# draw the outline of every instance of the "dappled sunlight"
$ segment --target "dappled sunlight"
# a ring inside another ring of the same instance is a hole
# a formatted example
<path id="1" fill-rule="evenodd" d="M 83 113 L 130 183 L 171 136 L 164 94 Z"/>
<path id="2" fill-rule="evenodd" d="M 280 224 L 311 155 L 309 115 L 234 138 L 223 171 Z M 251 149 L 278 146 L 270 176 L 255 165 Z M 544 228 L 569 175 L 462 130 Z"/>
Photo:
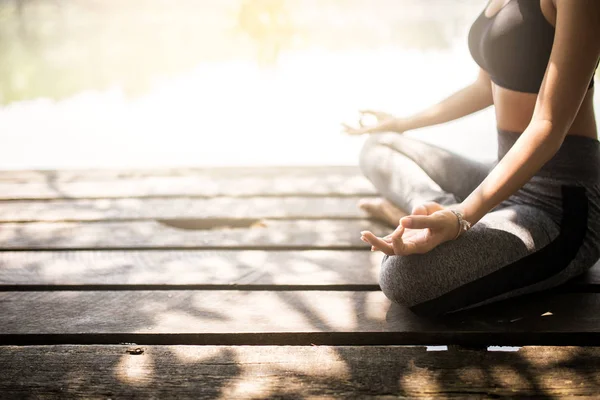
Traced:
<path id="1" fill-rule="evenodd" d="M 39 278 L 43 279 L 56 280 L 64 284 L 68 284 L 73 282 L 75 280 L 73 276 L 74 263 L 70 261 L 62 259 L 57 259 L 55 260 L 50 260 L 42 265 L 38 273 Z"/>
<path id="2" fill-rule="evenodd" d="M 221 296 L 216 296 L 210 292 L 199 292 L 190 296 L 185 308 L 187 311 L 174 309 L 163 311 L 148 310 L 146 314 L 154 320 L 153 329 L 160 332 L 197 332 L 205 320 L 211 320 L 210 330 L 214 332 L 252 332 L 259 331 L 261 326 L 278 326 L 285 330 L 292 329 L 303 326 L 311 327 L 310 316 L 306 316 L 299 313 L 291 306 L 284 304 L 277 300 L 277 294 L 269 292 L 242 293 L 231 299 Z M 263 310 L 276 309 L 276 314 L 265 314 Z M 223 302 L 224 298 L 227 305 L 227 312 L 223 313 Z M 212 314 L 217 318 L 211 318 Z"/>
<path id="3" fill-rule="evenodd" d="M 35 365 L 35 368 L 5 368 L 0 378 L 4 395 L 22 398 L 23 390 L 43 374 L 49 378 L 35 390 L 42 397 L 55 397 L 56 393 L 69 397 L 100 393 L 114 397 L 148 397 L 163 398 L 177 396 L 187 398 L 324 398 L 388 396 L 413 398 L 430 396 L 453 397 L 471 396 L 524 398 L 535 397 L 594 397 L 598 392 L 598 349 L 593 347 L 575 351 L 557 366 L 553 361 L 553 351 L 562 352 L 560 347 L 526 347 L 517 352 L 494 353 L 456 349 L 442 352 L 427 352 L 424 347 L 381 346 L 149 346 L 3 346 L 0 350 L 0 367 L 10 365 L 11 358 L 17 357 L 26 365 Z"/>
<path id="4" fill-rule="evenodd" d="M 190 265 L 190 259 L 176 259 L 165 262 L 164 269 L 170 271 L 171 276 L 175 277 L 175 281 L 180 281 L 181 283 L 198 282 L 198 283 L 216 281 L 230 282 L 235 281 L 239 275 L 238 267 L 232 260 L 216 255 L 204 257 L 192 265 Z"/>
<path id="5" fill-rule="evenodd" d="M 382 255 L 365 251 L 347 251 L 341 252 L 325 250 L 291 251 L 264 251 L 260 250 L 244 251 L 227 250 L 217 251 L 160 251 L 102 252 L 86 251 L 54 253 L 49 251 L 37 251 L 26 254 L 6 251 L 0 260 L 0 283 L 9 284 L 21 283 L 62 284 L 177 284 L 199 285 L 214 284 L 262 285 L 266 284 L 285 285 L 347 285 L 353 284 L 366 285 L 377 285 L 379 268 Z"/>
<path id="6" fill-rule="evenodd" d="M 384 255 L 383 253 L 379 252 L 371 252 L 370 254 L 370 258 L 371 272 L 374 276 L 379 277 L 380 268 Z"/>
<path id="7" fill-rule="evenodd" d="M 581 348 L 570 346 L 564 346 L 552 350 L 548 348 L 540 347 L 537 354 L 527 351 L 521 351 L 521 356 L 531 364 L 537 367 L 546 367 L 554 365 L 559 365 L 563 363 L 567 363 L 572 358 L 574 353 L 582 352 Z M 540 353 L 548 356 L 548 357 L 539 358 Z"/>
<path id="8" fill-rule="evenodd" d="M 151 327 L 139 329 L 139 332 L 177 332 L 192 333 L 197 331 L 199 326 L 211 320 L 211 327 L 215 326 L 214 321 L 222 322 L 222 324 L 217 324 L 218 329 L 227 329 L 232 313 L 229 309 L 225 315 L 223 312 L 223 307 L 216 307 L 211 310 L 205 309 L 199 310 L 192 308 L 192 313 L 181 310 L 155 311 L 150 313 L 146 310 L 147 314 L 151 316 L 154 321 Z M 201 317 L 194 317 L 197 310 Z"/>
<path id="9" fill-rule="evenodd" d="M 315 292 L 308 295 L 302 293 L 300 297 L 304 297 L 304 302 L 315 317 L 326 323 L 329 328 L 338 331 L 351 331 L 359 328 L 357 317 L 354 311 L 353 302 L 351 298 L 329 298 L 325 304 L 319 300 L 319 292 Z"/>
<path id="10" fill-rule="evenodd" d="M 118 381 L 127 384 L 135 386 L 150 385 L 152 381 L 156 378 L 154 374 L 154 362 L 151 355 L 145 353 L 141 354 L 132 354 L 126 353 L 121 356 L 120 360 L 114 369 L 114 373 Z"/>
<path id="11" fill-rule="evenodd" d="M 307 260 L 298 260 L 296 261 L 291 261 L 289 264 L 289 270 L 287 271 L 289 275 L 296 275 L 299 273 L 304 273 L 309 274 L 311 280 L 315 282 L 319 282 L 328 281 L 333 282 L 339 275 L 334 271 L 324 271 L 317 265 Z M 289 277 L 285 275 L 278 275 L 274 277 L 275 283 L 279 282 L 284 281 Z"/>
<path id="12" fill-rule="evenodd" d="M 159 315 L 162 313 L 166 313 L 172 311 L 172 305 L 167 302 L 156 300 L 152 298 L 148 299 L 140 304 L 136 304 L 136 308 L 138 308 L 140 312 L 146 315 Z M 171 294 L 167 295 L 171 298 L 172 296 Z"/>
<path id="13" fill-rule="evenodd" d="M 315 351 L 300 349 L 298 351 L 290 352 L 283 357 L 277 353 L 274 360 L 273 354 L 259 352 L 250 353 L 246 347 L 240 347 L 245 351 L 238 351 L 236 355 L 237 361 L 241 368 L 240 375 L 233 380 L 230 385 L 224 388 L 222 398 L 226 399 L 235 397 L 254 398 L 266 398 L 276 390 L 278 396 L 286 394 L 290 396 L 307 391 L 304 382 L 311 378 L 320 380 L 333 379 L 342 381 L 351 377 L 349 368 L 334 348 L 325 347 Z"/>
<path id="14" fill-rule="evenodd" d="M 265 265 L 270 257 L 272 257 L 272 252 L 268 251 L 241 251 L 236 253 L 236 259 L 245 264 L 256 265 Z"/>
<path id="15" fill-rule="evenodd" d="M 242 253 L 238 258 L 239 264 L 256 266 L 254 272 L 237 283 L 266 282 L 282 285 L 291 284 L 306 284 L 313 285 L 317 283 L 322 285 L 333 284 L 377 284 L 377 279 L 378 265 L 371 264 L 368 252 L 337 252 L 323 250 L 325 251 L 308 251 L 288 253 L 268 252 L 250 252 Z"/>
<path id="16" fill-rule="evenodd" d="M 221 397 L 225 399 L 241 397 L 246 398 L 267 398 L 275 392 L 279 396 L 286 394 L 293 396 L 298 393 L 305 392 L 305 382 L 311 378 L 323 382 L 327 379 L 332 379 L 340 381 L 351 378 L 351 372 L 347 363 L 334 347 L 305 348 L 299 347 L 259 347 L 237 346 L 230 349 L 232 358 L 239 369 L 238 374 L 230 379 L 228 384 L 222 388 Z M 213 346 L 173 346 L 169 348 L 179 361 L 189 366 L 196 364 L 210 363 L 215 362 L 223 351 L 223 347 Z"/>
<path id="17" fill-rule="evenodd" d="M 505 345 L 577 343 L 582 346 L 597 345 L 598 300 L 595 276 L 548 291 L 498 301 L 431 318 L 387 298 L 378 284 L 383 255 L 361 240 L 361 230 L 384 236 L 393 230 L 357 206 L 376 199 L 377 178 L 356 164 L 365 137 L 350 137 L 340 133 L 340 122 L 357 123 L 357 110 L 367 108 L 407 115 L 473 81 L 478 68 L 467 52 L 466 30 L 484 6 L 480 0 L 358 0 L 183 0 L 174 3 L 162 0 L 0 0 L 0 169 L 26 168 L 0 174 L 0 356 L 0 396 L 17 397 L 29 391 L 36 397 L 183 398 L 231 399 L 462 396 L 594 395 L 600 388 L 600 348 L 513 348 L 492 352 L 490 344 Z M 470 118 L 408 134 L 485 162 L 496 154 L 492 108 Z M 553 221 L 541 219 L 527 232 L 528 216 L 508 208 L 486 215 L 481 224 L 499 217 L 503 230 L 487 228 L 491 236 L 472 235 L 476 248 L 501 238 L 511 247 L 533 250 L 558 230 Z M 494 255 L 510 264 L 512 255 L 499 249 Z"/>
<path id="18" fill-rule="evenodd" d="M 364 309 L 364 315 L 359 316 L 363 319 L 374 321 L 378 321 L 383 324 L 386 319 L 386 314 L 389 307 L 381 307 L 383 295 L 379 292 L 368 292 L 364 294 L 366 298 L 365 300 L 366 306 Z M 385 304 L 385 300 L 383 300 L 383 304 Z"/>
<path id="19" fill-rule="evenodd" d="M 286 371 L 291 371 L 324 378 L 328 377 L 342 379 L 350 377 L 350 370 L 346 361 L 339 353 L 336 348 L 324 346 L 317 351 L 311 351 L 307 349 L 290 354 L 278 363 Z"/>
<path id="20" fill-rule="evenodd" d="M 540 376 L 536 376 L 538 387 L 547 388 L 558 383 L 563 385 L 566 387 L 574 387 L 577 385 L 581 386 L 586 384 L 586 381 L 590 380 L 590 384 L 597 387 L 600 387 L 600 374 L 592 372 L 586 376 L 571 368 L 561 367 L 553 368 L 555 372 L 555 376 L 549 376 L 549 374 L 543 374 Z"/>
<path id="21" fill-rule="evenodd" d="M 254 399 L 259 399 L 268 398 L 272 393 L 272 381 L 277 381 L 281 378 L 275 376 L 265 379 L 257 379 L 257 377 L 253 375 L 246 376 L 242 375 L 236 379 L 232 380 L 232 383 L 222 389 L 222 394 L 221 399 L 243 398 Z"/>
<path id="22" fill-rule="evenodd" d="M 272 347 L 264 346 L 260 348 L 268 351 L 255 351 L 257 347 L 247 346 L 237 346 L 231 348 L 236 362 L 242 369 L 240 378 L 251 378 L 253 373 L 260 372 L 263 376 L 275 375 L 278 370 L 308 374 L 321 377 L 349 377 L 349 371 L 345 361 L 334 347 L 320 346 L 316 349 L 299 347 Z M 187 364 L 196 363 L 202 363 L 216 357 L 224 350 L 222 346 L 172 346 L 168 349 L 176 356 L 178 360 Z M 294 348 L 296 351 L 286 351 Z"/>
<path id="23" fill-rule="evenodd" d="M 149 299 L 139 304 L 135 304 L 139 311 L 139 315 L 143 315 L 149 320 L 146 324 L 139 326 L 136 332 L 173 333 L 226 333 L 263 332 L 267 331 L 274 332 L 350 332 L 360 329 L 359 318 L 363 322 L 367 320 L 383 329 L 385 322 L 385 314 L 390 303 L 379 291 L 369 295 L 373 304 L 366 315 L 357 315 L 354 306 L 355 299 L 344 292 L 295 291 L 277 292 L 262 291 L 250 292 L 230 291 L 226 292 L 199 291 L 186 294 L 175 292 L 171 300 L 167 302 Z M 326 293 L 326 302 L 320 298 L 320 293 Z M 227 304 L 227 309 L 224 313 L 223 304 Z"/>
<path id="24" fill-rule="evenodd" d="M 511 368 L 506 363 L 498 366 L 491 366 L 488 371 L 489 375 L 488 379 L 491 379 L 495 382 L 509 382 L 513 385 L 531 390 L 535 390 L 538 385 L 538 382 L 533 382 L 529 380 L 533 377 L 528 374 L 523 374 L 523 371 L 516 368 Z M 464 377 L 468 380 L 473 380 L 473 377 Z M 478 378 L 481 379 L 481 370 Z"/>
<path id="25" fill-rule="evenodd" d="M 10 248 L 11 244 L 17 247 L 20 240 L 27 238 L 28 241 L 36 242 L 40 244 L 53 243 L 61 242 L 61 238 L 68 238 L 74 244 L 85 242 L 84 237 L 71 237 L 71 230 L 69 224 L 46 224 L 41 223 L 37 224 L 30 224 L 26 225 L 16 224 L 3 224 L 3 229 L 0 230 L 0 243 L 6 247 Z"/>
<path id="26" fill-rule="evenodd" d="M 442 389 L 439 379 L 438 372 L 434 370 L 417 366 L 414 360 L 410 360 L 403 374 L 399 376 L 399 385 L 403 391 L 409 392 L 415 392 L 421 394 L 432 394 L 439 393 Z"/>
<path id="27" fill-rule="evenodd" d="M 457 375 L 459 379 L 466 382 L 481 381 L 485 381 L 489 379 L 487 375 L 487 371 L 486 371 L 478 366 L 474 365 L 475 366 L 468 366 L 461 368 Z"/>
<path id="28" fill-rule="evenodd" d="M 202 363 L 215 358 L 219 357 L 223 350 L 223 347 L 219 346 L 171 346 L 167 348 L 176 358 L 177 362 L 181 362 L 185 364 Z M 237 358 L 234 362 L 237 362 Z"/>
<path id="29" fill-rule="evenodd" d="M 173 175 L 168 177 L 155 176 L 147 177 L 128 176 L 116 178 L 88 177 L 89 180 L 81 179 L 65 181 L 61 176 L 55 177 L 49 172 L 45 173 L 45 182 L 39 182 L 37 177 L 28 177 L 27 182 L 0 182 L 0 199 L 39 199 L 141 197 L 154 196 L 200 196 L 204 197 L 225 196 L 237 197 L 282 195 L 291 196 L 307 195 L 311 196 L 336 194 L 340 195 L 367 196 L 376 194 L 372 184 L 356 170 L 350 169 L 344 173 L 338 172 L 329 167 L 315 171 L 308 168 L 301 168 L 305 174 L 313 173 L 313 177 L 300 175 L 291 171 L 273 170 L 270 174 L 265 171 L 259 171 L 257 176 L 228 176 L 223 170 L 207 169 L 190 171 L 184 176 L 176 176 L 177 171 L 171 169 L 162 171 Z M 153 174 L 160 175 L 161 171 L 152 171 Z M 277 176 L 269 176 L 275 172 Z"/>
<path id="30" fill-rule="evenodd" d="M 255 246 L 260 247 L 267 244 L 276 247 L 302 246 L 306 247 L 355 246 L 361 248 L 367 248 L 358 235 L 361 230 L 370 230 L 375 234 L 380 236 L 389 230 L 380 224 L 363 220 L 293 220 L 267 220 L 261 224 L 246 228 L 203 230 L 185 230 L 152 221 L 68 223 L 52 223 L 38 222 L 25 224 L 5 223 L 0 233 L 0 244 L 8 249 L 24 246 L 54 248 L 74 248 L 107 247 L 111 248 L 146 247 L 160 248 L 173 246 L 198 248 L 220 246 L 224 247 Z"/>

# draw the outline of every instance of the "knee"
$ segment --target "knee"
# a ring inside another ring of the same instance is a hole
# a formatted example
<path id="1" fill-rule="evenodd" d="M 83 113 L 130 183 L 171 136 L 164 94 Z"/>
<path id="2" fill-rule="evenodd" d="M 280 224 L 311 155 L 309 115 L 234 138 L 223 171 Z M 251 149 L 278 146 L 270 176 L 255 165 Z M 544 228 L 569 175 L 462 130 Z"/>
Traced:
<path id="1" fill-rule="evenodd" d="M 378 134 L 372 134 L 368 136 L 361 149 L 359 159 L 359 165 L 363 174 L 368 177 L 375 173 L 378 166 L 381 166 L 380 155 L 377 154 L 384 146 L 390 135 L 395 135 L 397 134 L 383 133 Z"/>
<path id="2" fill-rule="evenodd" d="M 373 164 L 370 160 L 371 160 L 373 151 L 376 147 L 380 145 L 378 135 L 370 135 L 366 140 L 363 145 L 360 152 L 359 159 L 359 165 L 361 170 L 364 175 L 369 176 L 371 168 Z"/>
<path id="3" fill-rule="evenodd" d="M 383 259 L 380 271 L 379 283 L 382 290 L 386 297 L 399 304 L 408 307 L 414 306 L 425 300 L 423 297 L 427 290 L 427 283 L 422 274 L 419 274 L 419 256 L 387 256 Z"/>

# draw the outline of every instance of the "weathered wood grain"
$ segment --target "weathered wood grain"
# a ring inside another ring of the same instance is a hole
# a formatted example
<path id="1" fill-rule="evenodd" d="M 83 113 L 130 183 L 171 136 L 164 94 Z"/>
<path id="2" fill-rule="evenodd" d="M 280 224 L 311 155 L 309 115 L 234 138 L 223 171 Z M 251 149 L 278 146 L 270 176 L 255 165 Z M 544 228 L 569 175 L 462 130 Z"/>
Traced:
<path id="1" fill-rule="evenodd" d="M 360 239 L 360 231 L 368 229 L 380 235 L 389 233 L 389 229 L 379 224 L 364 220 L 271 220 L 259 221 L 248 228 L 226 228 L 227 222 L 214 229 L 207 229 L 204 221 L 189 221 L 185 221 L 163 223 L 152 221 L 114 222 L 28 223 L 7 223 L 0 225 L 0 249 L 6 250 L 17 249 L 71 249 L 194 248 L 271 248 L 290 249 L 313 248 L 356 249 L 369 248 Z M 173 226 L 184 226 L 184 230 Z M 195 230 L 196 225 L 204 229 Z"/>
<path id="2" fill-rule="evenodd" d="M 233 197 L 264 196 L 362 196 L 375 194 L 374 188 L 361 174 L 357 167 L 235 167 L 231 168 L 120 170 L 75 170 L 53 171 L 0 171 L 0 200 L 33 199 L 94 198 L 149 197 L 204 197 L 227 196 Z"/>
<path id="3" fill-rule="evenodd" d="M 306 347 L 188 346 L 40 346 L 20 347 L 0 346 L 0 392 L 5 399 L 29 397 L 38 398 L 122 398 L 241 399 L 274 398 L 388 398 L 400 396 L 408 398 L 495 398 L 499 397 L 522 398 L 595 398 L 600 391 L 600 349 L 592 347 L 525 347 L 516 352 L 485 352 L 463 351 L 428 352 L 424 348 L 391 346 L 349 347 L 310 346 Z"/>
<path id="4" fill-rule="evenodd" d="M 359 175 L 338 175 L 326 173 L 322 175 L 306 176 L 252 176 L 230 177 L 206 176 L 193 177 L 189 176 L 180 176 L 125 178 L 110 180 L 62 182 L 0 182 L 0 200 L 31 199 L 94 198 L 148 197 L 208 197 L 225 196 L 236 197 L 259 196 L 291 196 L 295 195 L 314 196 L 326 196 L 330 195 L 343 196 L 367 196 L 375 194 L 373 187 L 365 178 Z"/>
<path id="5" fill-rule="evenodd" d="M 0 222 L 71 221 L 132 220 L 151 219 L 187 219 L 192 218 L 231 219 L 250 218 L 291 219 L 353 219 L 366 218 L 367 214 L 361 211 L 357 206 L 360 197 L 281 197 L 232 198 L 228 196 L 208 199 L 183 198 L 161 199 L 105 199 L 97 200 L 85 199 L 38 201 L 22 201 L 0 202 Z"/>
<path id="6" fill-rule="evenodd" d="M 60 286 L 92 286 L 111 285 L 116 288 L 129 285 L 138 285 L 141 290 L 147 285 L 175 286 L 180 285 L 231 285 L 237 287 L 258 287 L 276 285 L 272 290 L 278 290 L 290 286 L 347 286 L 351 285 L 376 288 L 378 284 L 378 275 L 382 254 L 365 250 L 336 251 L 320 250 L 291 251 L 265 250 L 191 250 L 169 251 L 154 250 L 112 251 L 0 251 L 0 289 L 13 286 L 17 290 L 19 285 Z M 572 290 L 600 291 L 600 262 L 587 273 L 565 285 Z"/>
<path id="7" fill-rule="evenodd" d="M 332 344 L 337 345 L 388 344 L 583 345 L 600 345 L 600 294 L 539 294 L 495 304 L 434 320 L 422 319 L 403 307 L 391 304 L 381 292 L 284 291 L 199 291 L 69 291 L 47 292 L 0 292 L 1 320 L 0 343 L 7 344 L 116 344 L 126 342 L 150 344 Z"/>
<path id="8" fill-rule="evenodd" d="M 342 176 L 353 176 L 360 175 L 360 169 L 356 166 L 236 166 L 231 167 L 165 168 L 137 168 L 125 169 L 121 168 L 40 170 L 0 170 L 0 182 L 67 182 L 111 180 L 132 178 L 175 177 L 210 177 L 239 178 L 251 176 L 262 176 L 266 177 L 281 176 L 291 177 L 335 175 Z"/>
<path id="9" fill-rule="evenodd" d="M 329 251 L 323 250 L 301 251 L 262 251 L 258 250 L 238 251 L 153 251 L 72 251 L 0 252 L 0 285 L 144 285 L 190 285 L 218 285 L 249 286 L 279 285 L 278 290 L 283 286 L 311 285 L 316 286 L 347 285 L 364 285 L 377 286 L 377 276 L 382 254 L 368 251 Z"/>

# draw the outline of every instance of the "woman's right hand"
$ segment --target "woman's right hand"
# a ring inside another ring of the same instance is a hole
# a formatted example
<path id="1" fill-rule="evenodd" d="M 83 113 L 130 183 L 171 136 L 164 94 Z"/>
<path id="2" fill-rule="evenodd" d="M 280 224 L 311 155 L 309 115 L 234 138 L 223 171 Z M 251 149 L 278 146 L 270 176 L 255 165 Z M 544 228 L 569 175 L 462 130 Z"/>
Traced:
<path id="1" fill-rule="evenodd" d="M 403 126 L 404 124 L 402 119 L 394 117 L 393 115 L 383 112 L 368 110 L 360 110 L 360 117 L 358 123 L 359 127 L 354 127 L 347 124 L 342 124 L 345 133 L 352 135 L 372 134 L 375 133 L 390 132 L 403 133 L 405 129 Z M 368 116 L 375 116 L 376 122 L 372 124 L 364 124 L 363 119 Z"/>

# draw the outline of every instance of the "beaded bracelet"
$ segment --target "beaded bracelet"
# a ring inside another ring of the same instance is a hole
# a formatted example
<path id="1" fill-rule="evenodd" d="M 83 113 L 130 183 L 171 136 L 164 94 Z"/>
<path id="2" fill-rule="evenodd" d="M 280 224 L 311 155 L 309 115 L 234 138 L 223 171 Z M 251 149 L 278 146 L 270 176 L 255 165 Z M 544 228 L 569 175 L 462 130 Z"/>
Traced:
<path id="1" fill-rule="evenodd" d="M 452 240 L 456 240 L 459 236 L 460 238 L 461 234 L 467 231 L 471 228 L 471 224 L 467 221 L 464 219 L 464 215 L 459 211 L 451 209 L 450 210 L 457 218 L 458 223 L 459 227 L 456 237 Z"/>

